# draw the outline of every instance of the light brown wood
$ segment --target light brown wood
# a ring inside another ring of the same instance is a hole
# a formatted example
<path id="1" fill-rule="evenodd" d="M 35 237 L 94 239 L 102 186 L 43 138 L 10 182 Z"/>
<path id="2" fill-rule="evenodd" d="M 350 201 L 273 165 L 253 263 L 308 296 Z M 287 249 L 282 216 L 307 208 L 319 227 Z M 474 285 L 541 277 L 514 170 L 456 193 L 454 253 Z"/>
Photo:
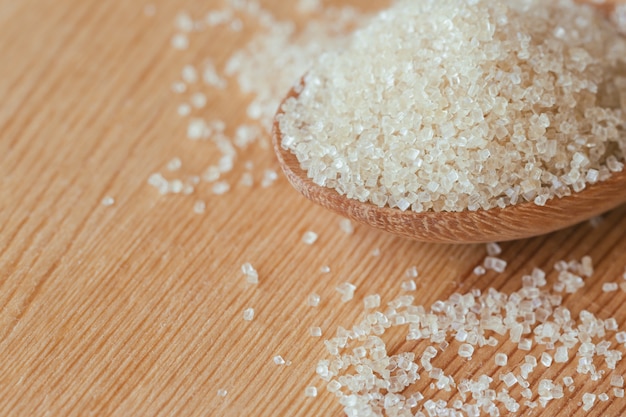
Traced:
<path id="1" fill-rule="evenodd" d="M 254 161 L 256 185 L 252 189 L 236 186 L 224 196 L 213 196 L 205 183 L 191 196 L 161 196 L 145 182 L 157 170 L 173 178 L 199 173 L 220 156 L 212 143 L 185 140 L 186 120 L 177 116 L 176 107 L 188 98 L 169 91 L 185 63 L 201 64 L 210 55 L 219 68 L 253 33 L 249 24 L 241 34 L 222 29 L 193 34 L 188 51 L 173 51 L 169 45 L 176 13 L 186 9 L 196 17 L 225 4 L 216 0 L 151 0 L 157 11 L 155 17 L 144 16 L 144 2 L 121 0 L 0 0 L 0 293 L 0 416 L 199 416 L 224 417 L 342 416 L 341 406 L 314 374 L 315 363 L 326 356 L 323 340 L 308 336 L 309 326 L 322 326 L 324 340 L 340 326 L 349 327 L 362 317 L 362 297 L 377 292 L 385 302 L 398 295 L 407 269 L 417 265 L 420 275 L 414 296 L 425 307 L 456 292 L 493 287 L 508 292 L 521 288 L 520 276 L 538 266 L 550 271 L 555 261 L 591 255 L 597 270 L 578 293 L 563 300 L 575 316 L 584 308 L 604 319 L 613 316 L 626 331 L 626 293 L 602 293 L 602 283 L 619 282 L 626 266 L 626 210 L 623 206 L 609 213 L 594 228 L 589 222 L 545 236 L 503 244 L 502 258 L 510 262 L 505 273 L 477 277 L 470 272 L 485 258 L 484 245 L 435 245 L 416 242 L 359 225 L 351 236 L 338 229 L 339 216 L 302 198 L 282 177 L 269 189 L 258 186 L 264 168 L 280 170 L 271 149 L 255 145 L 241 154 L 228 181 L 236 185 L 248 160 Z M 574 375 L 577 390 L 543 408 L 521 413 L 526 416 L 621 416 L 626 412 L 626 399 L 597 402 L 592 413 L 583 413 L 577 405 L 586 391 L 610 391 L 608 374 L 596 383 L 575 374 L 576 361 L 532 373 L 532 381 Z M 232 81 L 226 91 L 205 90 L 210 102 L 198 115 L 225 120 L 229 136 L 244 119 L 246 100 Z M 462 360 L 450 352 L 433 362 L 460 380 L 483 372 L 498 377 L 489 353 L 478 351 L 472 361 Z M 358 286 L 353 302 L 341 303 L 334 287 L 347 280 Z M 259 270 L 259 286 L 247 286 L 239 268 L 244 262 L 250 262 Z M 389 333 L 387 341 L 390 352 L 422 348 Z M 262 3 L 282 17 L 292 16 L 291 2 L 268 0 Z M 504 343 L 513 365 L 540 351 L 520 352 Z M 164 165 L 176 155 L 184 161 L 180 173 L 167 173 Z M 300 243 L 305 231 L 315 230 L 320 238 L 312 247 Z M 306 297 L 314 291 L 323 297 L 319 308 L 306 307 Z M 304 398 L 304 388 L 310 384 L 319 387 L 318 399 Z M 199 216 L 192 211 L 196 200 L 207 201 L 207 212 Z M 243 322 L 243 311 L 252 306 L 256 312 L 253 322 Z M 291 366 L 274 366 L 275 354 L 293 362 Z M 111 208 L 100 204 L 105 195 L 116 198 Z M 626 374 L 626 361 L 621 361 L 615 373 Z M 419 388 L 427 390 L 430 380 L 424 377 Z M 216 396 L 219 388 L 228 390 L 226 398 Z M 330 265 L 331 273 L 319 273 L 321 266 Z M 549 273 L 549 283 L 557 282 L 556 273 Z"/>
<path id="2" fill-rule="evenodd" d="M 315 184 L 301 167 L 295 155 L 281 146 L 282 137 L 277 120 L 273 130 L 273 145 L 283 171 L 292 186 L 310 200 L 326 208 L 364 224 L 401 236 L 420 241 L 438 243 L 475 243 L 516 240 L 545 234 L 571 226 L 613 209 L 626 201 L 626 170 L 614 174 L 608 180 L 591 185 L 584 190 L 566 197 L 551 199 L 543 206 L 528 202 L 506 207 L 487 210 L 452 212 L 424 212 L 402 211 L 396 208 L 382 207 L 352 199 L 338 193 L 333 189 Z M 293 87 L 284 99 L 297 97 L 297 91 Z M 282 106 L 277 113 L 282 114 Z"/>

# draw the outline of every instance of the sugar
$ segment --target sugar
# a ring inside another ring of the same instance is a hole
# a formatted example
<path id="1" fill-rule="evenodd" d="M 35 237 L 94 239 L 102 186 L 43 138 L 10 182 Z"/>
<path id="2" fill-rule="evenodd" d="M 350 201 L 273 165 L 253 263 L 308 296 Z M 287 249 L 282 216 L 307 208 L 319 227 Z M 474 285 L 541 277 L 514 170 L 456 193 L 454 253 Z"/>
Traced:
<path id="1" fill-rule="evenodd" d="M 540 362 L 546 367 L 550 367 L 552 363 L 553 359 L 551 355 L 549 353 L 545 352 L 543 352 L 541 356 Z"/>
<path id="2" fill-rule="evenodd" d="M 197 82 L 198 80 L 198 73 L 195 67 L 191 65 L 185 65 L 182 70 L 181 77 L 184 82 L 188 84 L 192 84 Z"/>
<path id="3" fill-rule="evenodd" d="M 618 290 L 618 284 L 614 282 L 606 282 L 608 283 L 603 283 L 602 287 L 602 291 L 605 292 L 614 292 Z"/>
<path id="4" fill-rule="evenodd" d="M 486 269 L 483 266 L 479 265 L 474 268 L 473 273 L 478 276 L 481 276 L 485 274 L 486 273 Z"/>
<path id="5" fill-rule="evenodd" d="M 350 220 L 348 219 L 341 219 L 339 223 L 340 229 L 345 233 L 349 235 L 350 235 L 354 233 L 354 226 Z"/>
<path id="6" fill-rule="evenodd" d="M 367 296 L 364 299 L 364 305 L 365 309 L 371 309 L 378 308 L 380 305 L 381 300 L 380 295 L 376 294 L 371 295 Z"/>
<path id="7" fill-rule="evenodd" d="M 180 158 L 175 157 L 168 162 L 166 168 L 169 170 L 167 171 L 172 171 L 172 172 L 180 170 L 180 169 L 182 166 L 182 162 L 180 159 Z"/>
<path id="8" fill-rule="evenodd" d="M 414 291 L 417 289 L 417 285 L 415 281 L 416 280 L 411 279 L 409 280 L 403 281 L 401 284 L 401 289 L 404 291 Z"/>
<path id="9" fill-rule="evenodd" d="M 499 244 L 495 243 L 489 243 L 486 245 L 487 253 L 488 255 L 494 257 L 499 255 L 503 252 Z"/>
<path id="10" fill-rule="evenodd" d="M 250 284 L 254 284 L 252 285 L 258 284 L 259 280 L 258 279 L 258 273 L 251 263 L 247 262 L 242 265 L 241 269 L 243 274 L 244 274 L 246 281 Z"/>
<path id="11" fill-rule="evenodd" d="M 302 242 L 308 245 L 312 245 L 317 241 L 318 237 L 317 233 L 316 233 L 312 231 L 308 231 L 306 232 L 305 232 L 302 238 Z"/>
<path id="12" fill-rule="evenodd" d="M 195 93 L 191 95 L 190 100 L 192 106 L 199 109 L 205 107 L 205 106 L 207 102 L 207 96 L 202 93 Z"/>
<path id="13" fill-rule="evenodd" d="M 252 321 L 254 317 L 255 313 L 254 309 L 252 308 L 248 308 L 244 310 L 243 317 L 245 321 Z"/>
<path id="14" fill-rule="evenodd" d="M 405 274 L 408 278 L 417 278 L 419 274 L 418 270 L 416 266 L 413 266 L 408 269 L 407 270 Z"/>
<path id="15" fill-rule="evenodd" d="M 584 393 L 582 397 L 583 406 L 583 410 L 588 411 L 592 408 L 594 404 L 596 399 L 596 395 L 591 393 Z"/>
<path id="16" fill-rule="evenodd" d="M 613 392 L 615 397 L 618 398 L 624 398 L 624 389 L 620 388 L 613 388 Z"/>
<path id="17" fill-rule="evenodd" d="M 218 389 L 217 391 L 217 395 L 220 397 L 225 397 L 227 394 L 227 390 L 223 389 Z"/>
<path id="18" fill-rule="evenodd" d="M 107 196 L 103 198 L 101 204 L 106 207 L 111 206 L 115 204 L 115 200 L 114 198 L 110 196 Z"/>
<path id="19" fill-rule="evenodd" d="M 418 211 L 463 211 L 503 207 L 527 201 L 544 206 L 550 199 L 586 189 L 587 184 L 601 181 L 623 168 L 622 144 L 626 105 L 609 98 L 626 94 L 626 87 L 619 80 L 626 54 L 626 42 L 597 10 L 567 2 L 525 2 L 522 8 L 509 1 L 476 0 L 471 2 L 457 0 L 448 2 L 420 2 L 398 1 L 353 35 L 350 43 L 339 51 L 326 54 L 306 73 L 300 95 L 286 100 L 278 119 L 284 147 L 294 153 L 314 183 L 336 189 L 346 197 L 378 205 Z"/>
<path id="20" fill-rule="evenodd" d="M 196 201 L 194 204 L 193 209 L 194 213 L 198 214 L 202 214 L 205 213 L 206 209 L 206 203 L 203 201 Z"/>
<path id="21" fill-rule="evenodd" d="M 212 190 L 213 194 L 218 195 L 222 195 L 226 193 L 230 190 L 230 186 L 227 182 L 221 181 L 222 182 L 217 182 L 213 185 Z"/>
<path id="22" fill-rule="evenodd" d="M 461 344 L 458 351 L 458 355 L 461 357 L 466 358 L 471 358 L 474 352 L 474 348 L 472 345 L 468 344 Z"/>
<path id="23" fill-rule="evenodd" d="M 315 337 L 321 337 L 322 333 L 322 331 L 320 327 L 310 327 L 309 330 L 310 336 Z"/>
<path id="24" fill-rule="evenodd" d="M 505 271 L 507 264 L 507 262 L 501 259 L 489 256 L 487 256 L 484 261 L 483 267 L 488 270 L 493 270 L 499 273 L 501 273 Z"/>
<path id="25" fill-rule="evenodd" d="M 305 396 L 308 397 L 316 397 L 317 395 L 317 388 L 313 386 L 309 386 L 305 388 Z"/>
<path id="26" fill-rule="evenodd" d="M 307 304 L 312 307 L 317 307 L 319 304 L 321 300 L 321 298 L 318 294 L 312 293 L 314 294 L 310 294 L 307 299 Z"/>
<path id="27" fill-rule="evenodd" d="M 177 109 L 177 112 L 179 116 L 183 117 L 187 116 L 191 114 L 191 107 L 190 105 L 186 103 L 183 103 L 179 105 Z"/>
<path id="28" fill-rule="evenodd" d="M 508 360 L 508 356 L 504 353 L 496 353 L 494 358 L 497 366 L 504 366 L 507 364 Z"/>
<path id="29" fill-rule="evenodd" d="M 274 355 L 273 362 L 277 365 L 285 365 L 286 363 L 286 361 L 280 355 L 276 355 L 275 357 Z"/>
<path id="30" fill-rule="evenodd" d="M 355 289 L 356 291 L 356 285 L 355 287 L 352 283 L 345 282 L 336 287 L 336 291 L 340 293 L 341 295 L 341 301 L 343 302 L 347 302 L 353 299 L 354 293 Z"/>
<path id="31" fill-rule="evenodd" d="M 179 50 L 183 50 L 187 49 L 189 45 L 189 40 L 188 38 L 185 34 L 179 33 L 173 36 L 171 40 L 171 44 L 173 48 Z"/>
<path id="32" fill-rule="evenodd" d="M 610 383 L 611 386 L 622 388 L 624 387 L 624 378 L 620 375 L 615 375 L 615 374 L 611 376 Z"/>

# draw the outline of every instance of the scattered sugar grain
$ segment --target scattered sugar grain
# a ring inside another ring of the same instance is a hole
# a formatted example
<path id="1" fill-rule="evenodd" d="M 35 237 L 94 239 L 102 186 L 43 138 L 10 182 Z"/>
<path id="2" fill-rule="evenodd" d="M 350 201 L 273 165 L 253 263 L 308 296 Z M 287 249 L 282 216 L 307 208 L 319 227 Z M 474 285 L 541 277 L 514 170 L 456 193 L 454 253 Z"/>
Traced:
<path id="1" fill-rule="evenodd" d="M 245 187 L 252 187 L 254 184 L 254 180 L 253 175 L 249 172 L 244 172 L 241 177 L 239 181 L 239 184 Z"/>
<path id="2" fill-rule="evenodd" d="M 483 265 L 485 269 L 490 270 L 497 271 L 495 272 L 501 273 L 505 271 L 507 264 L 507 262 L 499 258 L 494 257 L 490 256 L 487 256 L 484 261 Z"/>
<path id="3" fill-rule="evenodd" d="M 598 395 L 598 400 L 604 402 L 609 400 L 609 398 L 608 394 L 604 393 L 602 393 Z"/>
<path id="4" fill-rule="evenodd" d="M 305 388 L 305 396 L 308 397 L 316 397 L 317 395 L 317 388 L 313 386 L 309 386 Z"/>
<path id="5" fill-rule="evenodd" d="M 217 391 L 217 395 L 220 397 L 226 397 L 227 395 L 227 390 L 223 389 L 218 389 Z"/>
<path id="6" fill-rule="evenodd" d="M 345 282 L 336 287 L 336 291 L 340 293 L 341 295 L 341 301 L 343 302 L 347 302 L 353 299 L 355 290 L 356 290 L 356 286 L 348 282 Z"/>
<path id="7" fill-rule="evenodd" d="M 321 297 L 317 294 L 315 293 L 313 293 L 309 295 L 307 299 L 307 305 L 311 307 L 315 307 L 319 306 L 320 300 L 321 302 Z"/>
<path id="8" fill-rule="evenodd" d="M 364 307 L 366 310 L 373 309 L 380 307 L 381 302 L 381 298 L 379 294 L 371 294 L 373 295 L 366 296 L 364 299 Z"/>
<path id="9" fill-rule="evenodd" d="M 615 397 L 618 398 L 624 398 L 624 389 L 620 388 L 613 388 L 613 392 Z"/>
<path id="10" fill-rule="evenodd" d="M 310 336 L 315 337 L 321 337 L 322 335 L 322 331 L 320 327 L 310 327 L 309 330 Z"/>
<path id="11" fill-rule="evenodd" d="M 168 162 L 166 167 L 168 171 L 174 172 L 175 171 L 179 171 L 182 166 L 182 162 L 179 158 L 175 157 Z"/>
<path id="12" fill-rule="evenodd" d="M 624 378 L 620 375 L 615 375 L 615 374 L 611 376 L 610 383 L 611 386 L 616 387 L 623 388 L 624 386 Z"/>
<path id="13" fill-rule="evenodd" d="M 321 273 L 326 274 L 331 272 L 331 268 L 329 266 L 325 265 L 321 267 L 320 270 Z"/>
<path id="14" fill-rule="evenodd" d="M 182 70 L 181 75 L 182 80 L 186 83 L 189 84 L 193 84 L 197 82 L 198 80 L 198 73 L 196 68 L 192 65 L 185 65 Z"/>
<path id="15" fill-rule="evenodd" d="M 218 195 L 222 195 L 227 193 L 230 189 L 230 185 L 226 182 L 221 181 L 223 182 L 217 182 L 213 185 L 212 190 L 213 194 Z"/>
<path id="16" fill-rule="evenodd" d="M 380 256 L 381 254 L 381 250 L 378 248 L 374 249 L 371 253 L 371 256 L 376 257 Z"/>
<path id="17" fill-rule="evenodd" d="M 615 338 L 618 343 L 622 344 L 626 344 L 626 332 L 623 331 L 621 332 L 616 333 Z"/>
<path id="18" fill-rule="evenodd" d="M 501 367 L 506 365 L 508 361 L 508 356 L 504 353 L 496 353 L 495 358 L 495 362 L 497 366 L 501 366 Z"/>
<path id="19" fill-rule="evenodd" d="M 205 94 L 198 92 L 191 95 L 190 100 L 192 106 L 198 109 L 200 109 L 205 107 L 207 103 L 207 98 Z"/>
<path id="20" fill-rule="evenodd" d="M 242 265 L 241 269 L 248 283 L 253 285 L 258 284 L 258 274 L 257 270 L 253 267 L 251 263 L 247 262 Z"/>
<path id="21" fill-rule="evenodd" d="M 174 93 L 181 94 L 187 91 L 187 85 L 183 82 L 181 81 L 177 81 L 172 84 L 171 89 Z"/>
<path id="22" fill-rule="evenodd" d="M 312 245 L 316 242 L 318 238 L 318 234 L 312 231 L 309 231 L 305 232 L 302 238 L 302 242 L 307 245 Z"/>
<path id="23" fill-rule="evenodd" d="M 482 275 L 486 274 L 486 269 L 481 265 L 474 267 L 473 273 L 478 276 L 482 276 Z"/>
<path id="24" fill-rule="evenodd" d="M 191 114 L 191 107 L 190 105 L 186 103 L 183 103 L 178 106 L 177 111 L 178 115 L 182 117 L 185 117 Z"/>
<path id="25" fill-rule="evenodd" d="M 406 280 L 401 283 L 401 289 L 404 291 L 410 292 L 411 291 L 415 291 L 417 288 L 416 281 L 412 279 L 408 279 L 410 280 Z"/>
<path id="26" fill-rule="evenodd" d="M 602 291 L 605 292 L 614 292 L 618 290 L 618 284 L 614 282 L 606 282 L 608 283 L 603 283 L 602 287 Z"/>
<path id="27" fill-rule="evenodd" d="M 255 313 L 254 309 L 252 308 L 248 308 L 244 310 L 243 317 L 245 321 L 252 321 L 254 317 Z"/>
<path id="28" fill-rule="evenodd" d="M 103 198 L 101 202 L 102 205 L 107 207 L 111 206 L 115 204 L 115 200 L 114 198 L 110 196 L 107 196 Z"/>
<path id="29" fill-rule="evenodd" d="M 184 34 L 182 33 L 178 33 L 173 36 L 171 40 L 171 44 L 174 49 L 180 50 L 184 50 L 188 48 L 189 46 L 189 41 L 188 37 Z"/>
<path id="30" fill-rule="evenodd" d="M 490 256 L 494 257 L 499 255 L 502 253 L 502 249 L 498 243 L 487 243 L 486 246 L 487 254 Z"/>
<path id="31" fill-rule="evenodd" d="M 570 376 L 566 376 L 564 377 L 563 378 L 563 384 L 567 387 L 569 387 L 573 385 L 574 383 L 574 379 Z"/>
<path id="32" fill-rule="evenodd" d="M 271 187 L 278 178 L 278 174 L 273 170 L 265 170 L 264 173 L 261 183 L 261 186 L 264 188 Z"/>
<path id="33" fill-rule="evenodd" d="M 205 213 L 206 209 L 206 203 L 203 201 L 199 200 L 194 203 L 193 209 L 194 213 L 198 214 L 202 214 Z"/>
<path id="34" fill-rule="evenodd" d="M 596 399 L 596 395 L 591 393 L 584 393 L 582 397 L 583 406 L 583 410 L 588 411 L 592 408 L 594 404 Z"/>
<path id="35" fill-rule="evenodd" d="M 351 236 L 354 232 L 354 226 L 352 222 L 348 219 L 341 219 L 339 222 L 340 229 L 345 233 Z"/>
<path id="36" fill-rule="evenodd" d="M 420 275 L 416 266 L 411 266 L 413 267 L 408 268 L 405 274 L 408 278 L 416 278 Z"/>
<path id="37" fill-rule="evenodd" d="M 275 364 L 281 366 L 286 364 L 285 360 L 279 355 L 275 355 L 277 356 L 274 356 L 273 360 Z"/>

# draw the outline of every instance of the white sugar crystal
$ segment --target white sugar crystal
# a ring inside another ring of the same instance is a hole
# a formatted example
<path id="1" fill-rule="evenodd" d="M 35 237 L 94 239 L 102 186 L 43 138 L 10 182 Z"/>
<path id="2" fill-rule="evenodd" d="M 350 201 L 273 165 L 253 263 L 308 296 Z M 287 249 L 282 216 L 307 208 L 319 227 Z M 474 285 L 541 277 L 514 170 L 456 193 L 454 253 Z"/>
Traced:
<path id="1" fill-rule="evenodd" d="M 345 233 L 350 235 L 354 233 L 354 226 L 350 220 L 348 219 L 341 219 L 339 223 L 340 229 Z"/>
<path id="2" fill-rule="evenodd" d="M 276 365 L 285 365 L 286 363 L 284 359 L 279 355 L 275 355 L 277 356 L 274 356 L 273 360 Z"/>
<path id="3" fill-rule="evenodd" d="M 205 107 L 207 102 L 207 96 L 202 93 L 198 93 L 191 94 L 190 101 L 192 105 L 192 106 L 199 109 Z"/>
<path id="4" fill-rule="evenodd" d="M 512 372 L 510 372 L 501 377 L 501 379 L 508 388 L 512 387 L 516 382 L 517 384 L 517 380 L 515 376 Z"/>
<path id="5" fill-rule="evenodd" d="M 102 203 L 103 206 L 111 206 L 115 204 L 115 200 L 114 198 L 110 196 L 107 196 L 103 198 L 101 203 Z"/>
<path id="6" fill-rule="evenodd" d="M 615 337 L 617 342 L 621 344 L 626 344 L 626 332 L 622 332 L 624 331 L 616 333 Z"/>
<path id="7" fill-rule="evenodd" d="M 225 397 L 227 394 L 227 390 L 223 389 L 218 389 L 217 391 L 217 395 L 220 397 Z"/>
<path id="8" fill-rule="evenodd" d="M 548 353 L 547 352 L 543 352 L 541 356 L 541 363 L 546 367 L 547 367 L 551 366 L 553 360 L 552 356 Z"/>
<path id="9" fill-rule="evenodd" d="M 418 270 L 416 266 L 413 266 L 408 269 L 407 270 L 405 274 L 408 278 L 417 278 L 419 274 Z"/>
<path id="10" fill-rule="evenodd" d="M 310 327 L 309 332 L 311 337 L 321 337 L 322 333 L 322 331 L 320 327 Z"/>
<path id="11" fill-rule="evenodd" d="M 194 204 L 193 209 L 194 213 L 198 214 L 202 214 L 205 213 L 206 209 L 206 203 L 203 201 L 196 201 Z"/>
<path id="12" fill-rule="evenodd" d="M 568 361 L 569 360 L 569 356 L 568 352 L 567 347 L 563 346 L 559 346 L 556 351 L 556 352 L 554 356 L 554 362 L 557 363 L 564 363 Z"/>
<path id="13" fill-rule="evenodd" d="M 312 307 L 316 307 L 319 305 L 321 298 L 318 294 L 314 293 L 313 293 L 309 295 L 307 299 L 307 304 Z"/>
<path id="14" fill-rule="evenodd" d="M 326 274 L 331 272 L 331 268 L 329 266 L 325 265 L 320 268 L 320 272 Z"/>
<path id="15" fill-rule="evenodd" d="M 183 50 L 188 48 L 189 44 L 189 40 L 185 34 L 179 33 L 173 36 L 171 40 L 171 44 L 174 49 Z"/>
<path id="16" fill-rule="evenodd" d="M 488 270 L 493 270 L 499 273 L 501 273 L 505 271 L 507 264 L 507 262 L 501 259 L 489 256 L 487 256 L 484 261 L 484 262 L 483 266 Z"/>
<path id="17" fill-rule="evenodd" d="M 221 181 L 223 182 L 217 182 L 213 185 L 212 190 L 213 194 L 218 195 L 222 195 L 226 193 L 230 190 L 230 185 L 226 182 Z"/>
<path id="18" fill-rule="evenodd" d="M 179 116 L 183 117 L 187 116 L 191 114 L 191 107 L 190 105 L 186 103 L 183 103 L 179 105 L 177 109 L 177 112 Z M 188 130 L 188 134 L 189 136 L 189 132 Z"/>
<path id="19" fill-rule="evenodd" d="M 602 291 L 605 292 L 613 292 L 618 290 L 618 284 L 614 282 L 606 282 L 608 283 L 603 283 L 602 287 Z"/>
<path id="20" fill-rule="evenodd" d="M 248 321 L 252 321 L 254 317 L 255 312 L 253 308 L 248 308 L 244 310 L 243 316 L 244 320 Z"/>
<path id="21" fill-rule="evenodd" d="M 258 273 L 251 263 L 247 262 L 242 265 L 241 270 L 245 277 L 247 282 L 250 284 L 258 284 Z"/>
<path id="22" fill-rule="evenodd" d="M 188 84 L 192 84 L 197 82 L 198 80 L 198 73 L 195 67 L 191 65 L 185 65 L 182 70 L 181 77 L 184 82 Z"/>
<path id="23" fill-rule="evenodd" d="M 481 276 L 485 274 L 486 273 L 486 269 L 482 266 L 479 265 L 474 268 L 473 273 L 478 276 Z"/>
<path id="24" fill-rule="evenodd" d="M 180 159 L 180 158 L 175 157 L 168 162 L 166 168 L 170 171 L 179 171 L 182 166 L 182 162 Z"/>
<path id="25" fill-rule="evenodd" d="M 371 295 L 367 296 L 364 299 L 364 305 L 365 309 L 371 309 L 378 308 L 380 305 L 381 299 L 380 295 L 376 294 Z"/>
<path id="26" fill-rule="evenodd" d="M 278 178 L 278 174 L 273 170 L 265 170 L 264 173 L 263 178 L 261 182 L 261 186 L 264 188 L 270 187 Z"/>
<path id="27" fill-rule="evenodd" d="M 495 362 L 497 366 L 504 366 L 507 364 L 508 360 L 508 356 L 504 353 L 496 353 L 495 356 Z"/>
<path id="28" fill-rule="evenodd" d="M 350 283 L 346 282 L 345 282 L 336 287 L 336 291 L 340 293 L 341 295 L 341 301 L 343 302 L 347 302 L 353 299 L 354 295 L 354 291 L 356 290 L 356 286 Z"/>
<path id="29" fill-rule="evenodd" d="M 317 388 L 313 386 L 309 386 L 305 388 L 305 396 L 308 397 L 316 397 L 317 395 Z"/>
<path id="30" fill-rule="evenodd" d="M 624 398 L 624 389 L 620 388 L 614 388 L 613 391 L 615 397 L 618 398 Z"/>
<path id="31" fill-rule="evenodd" d="M 471 358 L 474 352 L 474 348 L 472 345 L 468 344 L 461 344 L 458 351 L 458 355 L 461 357 L 466 358 Z"/>
<path id="32" fill-rule="evenodd" d="M 569 387 L 573 385 L 574 383 L 573 377 L 567 376 L 563 378 L 563 382 L 565 386 Z"/>
<path id="33" fill-rule="evenodd" d="M 502 253 L 502 249 L 498 243 L 489 243 L 486 245 L 487 253 L 488 255 L 494 257 L 499 255 Z"/>
<path id="34" fill-rule="evenodd" d="M 584 393 L 582 397 L 583 406 L 583 410 L 587 411 L 591 409 L 592 408 L 594 404 L 596 399 L 596 395 L 591 393 Z"/>
<path id="35" fill-rule="evenodd" d="M 318 237 L 317 233 L 316 233 L 312 231 L 308 231 L 306 232 L 305 232 L 302 238 L 302 242 L 308 245 L 312 245 L 317 241 Z"/>
<path id="36" fill-rule="evenodd" d="M 401 289 L 404 291 L 414 291 L 418 288 L 417 287 L 415 280 L 411 279 L 409 280 L 403 281 L 401 284 Z"/>
<path id="37" fill-rule="evenodd" d="M 171 88 L 174 93 L 178 93 L 179 94 L 183 93 L 187 91 L 187 85 L 183 82 L 181 81 L 177 81 L 172 84 Z"/>
<path id="38" fill-rule="evenodd" d="M 611 386 L 622 388 L 624 387 L 624 378 L 620 375 L 612 375 L 610 381 Z"/>

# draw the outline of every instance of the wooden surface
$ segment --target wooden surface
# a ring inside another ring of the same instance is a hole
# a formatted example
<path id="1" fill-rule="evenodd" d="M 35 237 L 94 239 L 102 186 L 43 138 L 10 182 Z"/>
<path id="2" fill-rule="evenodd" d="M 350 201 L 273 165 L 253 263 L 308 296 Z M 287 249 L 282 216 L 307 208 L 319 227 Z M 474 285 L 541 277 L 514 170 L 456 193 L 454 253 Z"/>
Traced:
<path id="1" fill-rule="evenodd" d="M 597 271 L 580 292 L 563 300 L 575 314 L 585 308 L 603 318 L 614 316 L 626 331 L 626 292 L 602 293 L 601 284 L 620 280 L 626 264 L 626 207 L 615 209 L 595 228 L 587 223 L 547 236 L 504 244 L 502 257 L 510 263 L 505 273 L 476 277 L 470 272 L 485 257 L 484 245 L 464 246 L 421 244 L 360 226 L 352 237 L 338 230 L 338 217 L 302 198 L 282 177 L 272 188 L 235 188 L 223 197 L 211 196 L 208 185 L 192 196 L 161 196 L 146 184 L 147 177 L 176 155 L 183 160 L 183 173 L 196 173 L 216 160 L 216 150 L 209 145 L 185 140 L 185 121 L 175 114 L 179 100 L 169 90 L 184 64 L 212 55 L 221 64 L 246 38 L 218 33 L 200 36 L 188 51 L 174 51 L 169 46 L 174 15 L 183 8 L 200 14 L 219 2 L 155 0 L 156 16 L 144 16 L 144 2 L 121 0 L 1 0 L 0 5 L 0 377 L 0 414 L 8 416 L 130 415 L 199 416 L 340 416 L 342 408 L 314 374 L 315 363 L 326 356 L 322 341 L 308 336 L 308 326 L 319 325 L 328 338 L 339 325 L 350 327 L 362 316 L 362 297 L 376 291 L 386 301 L 398 294 L 407 267 L 418 266 L 418 302 L 424 305 L 473 288 L 519 289 L 521 275 L 538 266 L 550 270 L 555 261 L 591 255 Z M 526 415 L 583 415 L 577 405 L 586 390 L 609 390 L 607 375 L 598 384 L 578 376 L 576 392 Z M 206 113 L 222 116 L 231 128 L 242 119 L 242 98 L 233 88 L 210 98 Z M 455 358 L 448 369 L 458 378 L 494 368 L 480 355 L 468 363 Z M 256 147 L 241 155 L 241 161 L 253 160 L 257 168 L 279 168 L 271 151 Z M 626 410 L 626 399 L 597 403 L 590 415 L 619 416 Z M 358 286 L 354 301 L 342 304 L 334 287 L 347 280 Z M 252 262 L 260 274 L 259 286 L 246 285 L 239 268 L 244 262 Z M 574 374 L 574 362 L 550 370 L 551 378 Z M 306 230 L 315 230 L 321 237 L 312 247 L 300 243 Z M 306 307 L 306 296 L 317 291 L 323 298 L 318 309 Z M 197 199 L 207 200 L 207 213 L 194 215 L 192 208 Z M 304 398 L 304 387 L 318 385 L 319 398 Z M 256 319 L 246 323 L 241 316 L 247 306 L 256 309 Z M 276 366 L 271 359 L 277 354 L 292 362 L 291 366 Z M 100 204 L 105 195 L 117 200 L 110 208 Z M 404 349 L 400 340 L 389 341 L 390 350 Z M 278 11 L 283 0 L 265 2 Z M 238 178 L 244 168 L 240 162 L 231 178 Z M 322 265 L 330 265 L 329 275 L 318 272 Z M 227 389 L 227 397 L 217 397 L 217 389 Z M 622 360 L 617 371 L 624 375 L 626 364 Z M 512 362 L 524 357 L 511 354 Z"/>

